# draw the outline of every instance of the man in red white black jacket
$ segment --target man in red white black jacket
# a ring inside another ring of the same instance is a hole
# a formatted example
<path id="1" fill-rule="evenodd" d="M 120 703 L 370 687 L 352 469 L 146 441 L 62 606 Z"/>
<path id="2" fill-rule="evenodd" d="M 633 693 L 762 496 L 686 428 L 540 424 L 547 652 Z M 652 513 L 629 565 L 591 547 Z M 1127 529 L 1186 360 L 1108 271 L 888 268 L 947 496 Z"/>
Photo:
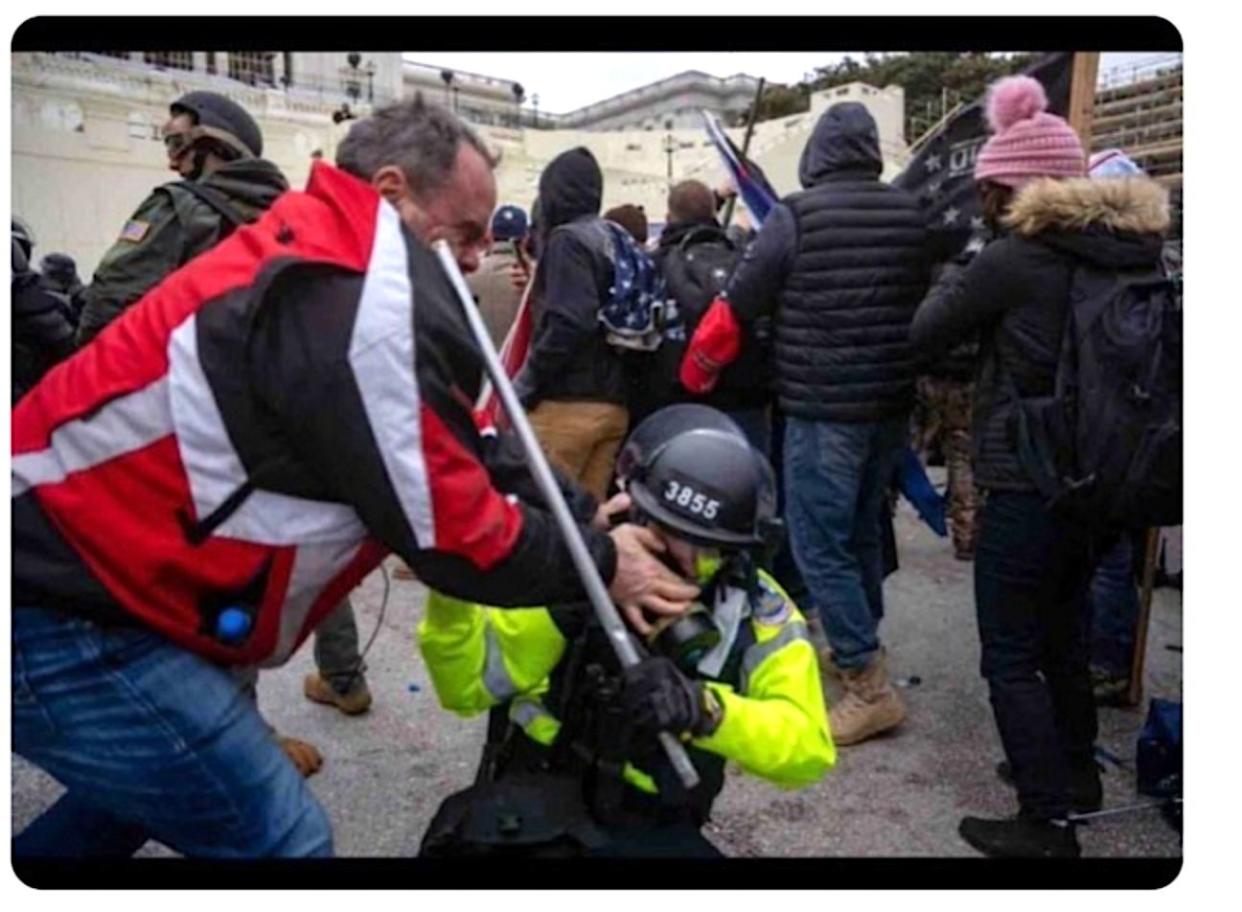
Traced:
<path id="1" fill-rule="evenodd" d="M 68 793 L 14 842 L 15 855 L 124 855 L 152 837 L 189 856 L 330 855 L 332 834 L 326 816 L 236 683 L 228 668 L 279 665 L 390 549 L 400 555 L 429 586 L 462 598 L 497 605 L 546 604 L 584 597 L 566 547 L 524 467 L 515 440 L 479 433 L 472 413 L 482 366 L 451 287 L 426 243 L 446 239 L 464 270 L 476 268 L 495 203 L 494 161 L 478 139 L 451 115 L 418 99 L 392 106 L 355 125 L 338 151 L 338 168 L 316 164 L 305 192 L 287 192 L 264 216 L 160 283 L 86 348 L 48 374 L 19 404 L 12 418 L 14 750 L 61 780 Z M 695 593 L 656 560 L 647 530 L 625 525 L 605 535 L 594 499 L 564 482 L 594 559 L 618 604 L 641 627 L 641 611 L 678 612 Z"/>

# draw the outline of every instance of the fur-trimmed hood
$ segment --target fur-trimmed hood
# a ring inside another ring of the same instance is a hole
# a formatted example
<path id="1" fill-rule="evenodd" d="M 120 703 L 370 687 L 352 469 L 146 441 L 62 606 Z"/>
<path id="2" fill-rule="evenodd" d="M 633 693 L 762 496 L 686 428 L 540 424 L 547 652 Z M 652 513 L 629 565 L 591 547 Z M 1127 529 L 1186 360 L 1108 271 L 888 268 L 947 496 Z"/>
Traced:
<path id="1" fill-rule="evenodd" d="M 1165 233 L 1170 225 L 1168 194 L 1162 186 L 1148 177 L 1117 179 L 1046 179 L 1031 183 L 1018 192 L 1002 222 L 1016 235 L 1038 241 L 1081 259 L 1106 268 L 1133 269 L 1152 267 L 1158 263 Z"/>
<path id="2" fill-rule="evenodd" d="M 1112 231 L 1136 234 L 1164 234 L 1170 223 L 1168 192 L 1162 186 L 1149 178 L 1135 177 L 1118 179 L 1098 179 L 1080 178 L 1060 180 L 1044 179 L 1031 183 L 1018 192 L 1004 220 L 1005 224 L 1021 235 L 1034 236 L 1050 229 L 1074 231 L 1097 225 Z"/>

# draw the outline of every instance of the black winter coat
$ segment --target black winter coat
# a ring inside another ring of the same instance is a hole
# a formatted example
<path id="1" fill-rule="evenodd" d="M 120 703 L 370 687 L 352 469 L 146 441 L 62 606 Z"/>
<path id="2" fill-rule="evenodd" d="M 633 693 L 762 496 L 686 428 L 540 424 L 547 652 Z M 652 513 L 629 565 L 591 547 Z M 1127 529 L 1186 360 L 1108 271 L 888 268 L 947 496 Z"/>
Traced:
<path id="1" fill-rule="evenodd" d="M 515 386 L 526 409 L 533 409 L 541 400 L 626 403 L 626 388 L 620 353 L 607 343 L 598 316 L 602 303 L 607 300 L 614 271 L 605 232 L 591 230 L 598 217 L 602 196 L 602 174 L 591 152 L 581 147 L 562 153 L 547 166 L 540 179 L 540 257 L 533 291 L 532 314 L 535 324 L 533 346 Z"/>
<path id="2" fill-rule="evenodd" d="M 972 383 L 977 371 L 979 356 L 979 344 L 977 334 L 960 342 L 947 352 L 936 357 L 920 357 L 916 351 L 916 360 L 920 366 L 921 372 L 934 379 L 959 383 Z M 961 281 L 961 275 L 972 256 L 957 262 L 946 263 L 933 271 L 932 293 L 944 294 L 953 283 Z"/>
<path id="3" fill-rule="evenodd" d="M 12 244 L 12 274 L 11 278 L 12 378 L 11 405 L 16 403 L 51 367 L 74 351 L 74 327 L 62 301 L 44 288 L 39 273 L 30 268 L 26 252 L 15 240 Z"/>
<path id="4" fill-rule="evenodd" d="M 1075 179 L 1062 181 L 1045 180 L 1027 186 L 1016 196 L 1005 222 L 1013 231 L 988 246 L 966 267 L 949 267 L 921 305 L 911 328 L 911 344 L 924 356 L 935 357 L 966 338 L 981 332 L 981 353 L 972 412 L 974 480 L 979 487 L 1010 490 L 1035 490 L 1018 461 L 1013 401 L 1002 375 L 1007 371 L 1020 398 L 1052 395 L 1075 268 L 1081 265 L 1116 271 L 1148 271 L 1160 267 L 1161 235 L 1169 223 L 1167 192 L 1148 179 L 1102 180 Z"/>
<path id="5" fill-rule="evenodd" d="M 912 405 L 917 371 L 907 340 L 910 321 L 928 286 L 930 266 L 925 218 L 914 196 L 878 181 L 883 166 L 876 125 L 864 106 L 849 102 L 834 105 L 821 117 L 803 153 L 800 168 L 801 190 L 776 205 L 735 272 L 725 295 L 743 324 L 775 306 L 775 370 L 780 406 L 787 414 L 804 419 L 846 422 L 874 421 L 906 413 Z"/>

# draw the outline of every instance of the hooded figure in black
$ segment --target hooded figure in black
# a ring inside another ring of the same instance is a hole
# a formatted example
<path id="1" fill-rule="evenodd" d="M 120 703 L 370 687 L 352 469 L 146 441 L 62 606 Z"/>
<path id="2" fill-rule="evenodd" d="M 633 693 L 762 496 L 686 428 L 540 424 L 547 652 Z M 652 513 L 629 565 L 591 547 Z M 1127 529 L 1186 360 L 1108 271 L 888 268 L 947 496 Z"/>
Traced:
<path id="1" fill-rule="evenodd" d="M 602 304 L 607 301 L 614 272 L 608 238 L 599 215 L 604 181 L 598 164 L 588 149 L 579 146 L 556 157 L 545 169 L 540 179 L 538 229 L 539 264 L 534 281 L 532 312 L 535 328 L 531 351 L 515 384 L 543 444 L 554 462 L 602 499 L 612 472 L 612 460 L 626 430 L 626 391 L 620 353 L 607 343 L 598 316 Z"/>
<path id="2" fill-rule="evenodd" d="M 578 400 L 624 403 L 624 389 L 620 380 L 620 357 L 606 343 L 598 321 L 598 310 L 607 297 L 613 269 L 605 248 L 597 243 L 588 226 L 598 221 L 603 191 L 603 175 L 590 151 L 581 146 L 558 155 L 544 170 L 539 185 L 538 245 L 540 249 L 540 267 L 536 278 L 534 315 L 536 324 L 534 341 L 518 387 L 528 410 L 544 400 Z"/>
<path id="3" fill-rule="evenodd" d="M 803 190 L 786 197 L 771 212 L 730 281 L 725 295 L 742 324 L 776 308 L 775 365 L 780 406 L 789 415 L 810 420 L 849 422 L 873 421 L 908 412 L 913 400 L 915 370 L 906 340 L 911 318 L 926 288 L 930 267 L 924 218 L 914 197 L 879 181 L 883 163 L 876 124 L 863 104 L 847 101 L 831 107 L 821 116 L 803 152 L 798 171 Z"/>
<path id="4" fill-rule="evenodd" d="M 745 332 L 760 317 L 774 312 L 774 366 L 779 408 L 784 415 L 783 450 L 785 517 L 793 550 L 813 602 L 818 608 L 846 693 L 831 709 L 830 726 L 837 744 L 848 746 L 900 725 L 906 712 L 887 675 L 877 629 L 883 613 L 883 515 L 886 489 L 906 440 L 916 372 L 907 337 L 912 317 L 927 287 L 930 267 L 925 219 L 914 196 L 879 181 L 883 166 L 876 123 L 863 105 L 848 101 L 832 106 L 821 116 L 802 154 L 799 171 L 803 188 L 775 205 L 719 298 L 699 324 L 682 365 L 681 380 L 693 392 L 710 390 L 721 370 L 735 359 Z"/>

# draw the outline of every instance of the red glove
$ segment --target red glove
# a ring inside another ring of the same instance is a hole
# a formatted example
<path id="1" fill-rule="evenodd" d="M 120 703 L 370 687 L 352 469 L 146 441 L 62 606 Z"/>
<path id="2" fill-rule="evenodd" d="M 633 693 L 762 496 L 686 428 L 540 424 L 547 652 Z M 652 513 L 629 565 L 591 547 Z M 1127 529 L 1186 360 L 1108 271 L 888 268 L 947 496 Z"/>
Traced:
<path id="1" fill-rule="evenodd" d="M 700 322 L 690 342 L 680 368 L 680 379 L 683 386 L 691 393 L 703 395 L 711 391 L 717 382 L 720 371 L 736 358 L 740 350 L 742 335 L 741 328 L 728 302 L 718 297 L 712 304 Z"/>

